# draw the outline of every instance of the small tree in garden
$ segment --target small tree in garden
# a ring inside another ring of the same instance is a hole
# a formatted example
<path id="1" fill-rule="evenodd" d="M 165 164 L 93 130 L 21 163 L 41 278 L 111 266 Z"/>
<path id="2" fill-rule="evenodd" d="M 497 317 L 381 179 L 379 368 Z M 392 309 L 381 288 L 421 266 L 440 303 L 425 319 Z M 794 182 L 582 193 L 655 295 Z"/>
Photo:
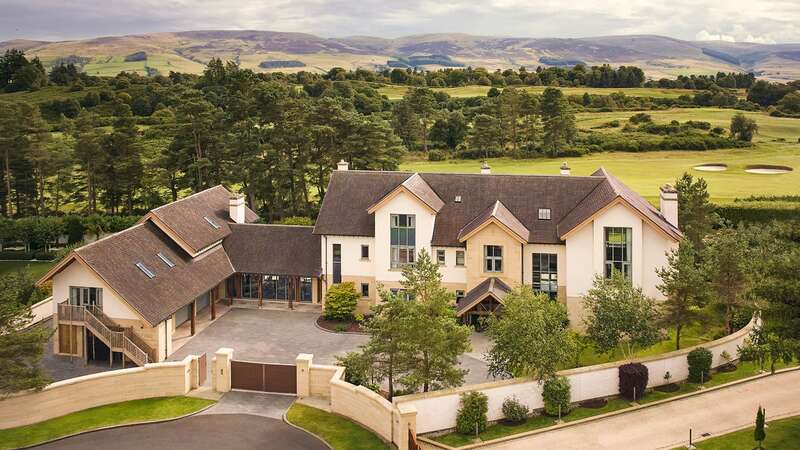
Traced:
<path id="1" fill-rule="evenodd" d="M 763 449 L 763 442 L 766 438 L 765 425 L 765 414 L 763 408 L 759 406 L 756 417 L 754 433 L 754 439 L 758 444 L 758 449 Z"/>
<path id="2" fill-rule="evenodd" d="M 354 385 L 364 386 L 370 389 L 377 391 L 379 387 L 379 384 L 375 374 L 375 369 L 369 356 L 362 352 L 349 352 L 344 355 L 336 357 L 336 364 L 345 368 L 344 376 L 346 381 Z"/>
<path id="3" fill-rule="evenodd" d="M 553 416 L 561 415 L 565 415 L 569 413 L 571 409 L 571 386 L 569 381 L 566 377 L 560 376 L 549 379 L 544 382 L 542 395 L 546 414 Z"/>
<path id="4" fill-rule="evenodd" d="M 460 405 L 457 413 L 456 422 L 456 429 L 459 433 L 468 435 L 473 434 L 477 434 L 485 430 L 487 426 L 488 398 L 485 394 L 475 391 L 462 394 L 460 398 Z"/>
<path id="5" fill-rule="evenodd" d="M 640 288 L 634 287 L 628 279 L 620 272 L 614 271 L 610 279 L 599 275 L 595 277 L 593 285 L 584 298 L 584 304 L 587 310 L 587 315 L 584 320 L 587 335 L 601 353 L 610 353 L 619 348 L 625 359 L 630 359 L 637 349 L 647 347 L 663 339 L 658 326 L 658 314 L 655 300 L 645 295 Z"/>
<path id="6" fill-rule="evenodd" d="M 700 268 L 694 245 L 689 240 L 682 240 L 678 248 L 670 252 L 667 257 L 667 267 L 655 269 L 662 282 L 657 288 L 666 296 L 666 300 L 660 304 L 662 314 L 660 322 L 664 326 L 674 328 L 676 335 L 676 351 L 681 348 L 681 336 L 683 328 L 695 322 L 700 318 L 702 313 L 701 308 L 705 302 L 708 289 L 706 284 L 705 275 Z"/>
<path id="7" fill-rule="evenodd" d="M 649 377 L 649 372 L 647 367 L 640 363 L 628 363 L 620 366 L 618 370 L 619 378 L 619 387 L 620 395 L 628 400 L 635 401 L 639 399 L 643 396 L 647 386 Z"/>
<path id="8" fill-rule="evenodd" d="M 330 287 L 326 294 L 323 315 L 326 319 L 342 321 L 347 321 L 352 319 L 360 296 L 356 290 L 353 282 L 344 282 L 346 283 L 336 284 Z"/>
<path id="9" fill-rule="evenodd" d="M 522 285 L 516 288 L 505 296 L 503 313 L 500 317 L 490 316 L 486 323 L 487 327 L 486 333 L 493 343 L 489 351 L 485 356 L 488 362 L 488 370 L 491 375 L 501 377 L 530 376 L 538 380 L 550 379 L 562 364 L 572 362 L 575 346 L 571 334 L 567 328 L 567 311 L 560 303 L 551 301 L 546 295 L 534 293 L 530 287 Z"/>
<path id="10" fill-rule="evenodd" d="M 504 418 L 509 422 L 517 424 L 525 421 L 530 413 L 530 411 L 528 407 L 520 402 L 516 397 L 510 397 L 505 399 L 502 405 L 502 410 Z"/>
<path id="11" fill-rule="evenodd" d="M 713 356 L 711 351 L 703 347 L 699 347 L 688 353 L 687 358 L 689 368 L 688 381 L 696 383 L 700 383 L 708 381 L 711 376 L 710 372 Z"/>
<path id="12" fill-rule="evenodd" d="M 733 326 L 736 313 L 744 304 L 743 294 L 749 282 L 750 264 L 747 257 L 747 247 L 742 235 L 733 229 L 725 229 L 717 232 L 710 238 L 705 252 L 704 269 L 710 281 L 713 295 L 711 304 L 717 310 L 724 314 L 726 327 L 728 334 L 736 331 Z"/>

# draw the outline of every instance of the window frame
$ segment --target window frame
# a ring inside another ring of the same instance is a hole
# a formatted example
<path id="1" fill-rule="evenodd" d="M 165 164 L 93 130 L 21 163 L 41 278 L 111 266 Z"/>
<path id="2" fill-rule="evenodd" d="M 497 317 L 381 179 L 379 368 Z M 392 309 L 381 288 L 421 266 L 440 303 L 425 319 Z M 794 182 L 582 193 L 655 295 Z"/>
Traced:
<path id="1" fill-rule="evenodd" d="M 406 265 L 413 264 L 416 260 L 416 216 L 412 214 L 390 214 L 390 269 L 400 269 Z"/>
<path id="2" fill-rule="evenodd" d="M 538 219 L 541 220 L 551 220 L 552 214 L 552 213 L 550 208 L 539 208 L 538 211 Z"/>
<path id="3" fill-rule="evenodd" d="M 369 260 L 369 245 L 367 244 L 362 244 L 361 247 L 361 259 L 364 260 Z"/>
<path id="4" fill-rule="evenodd" d="M 69 294 L 68 302 L 70 305 L 81 306 L 89 306 L 93 305 L 96 306 L 102 310 L 103 302 L 103 288 L 99 287 L 79 286 L 69 286 Z"/>
<path id="5" fill-rule="evenodd" d="M 558 297 L 558 255 L 555 253 L 532 253 L 532 288 L 535 292 L 546 293 L 552 300 Z M 542 288 L 545 283 L 547 288 Z"/>
<path id="6" fill-rule="evenodd" d="M 456 250 L 455 265 L 457 267 L 465 267 L 465 251 L 463 250 Z"/>
<path id="7" fill-rule="evenodd" d="M 369 283 L 362 283 L 360 284 L 361 292 L 361 297 L 364 298 L 369 298 L 370 294 L 370 287 Z"/>
<path id="8" fill-rule="evenodd" d="M 444 249 L 437 249 L 436 252 L 436 260 L 438 265 L 441 266 L 445 266 L 446 264 L 446 250 Z"/>
<path id="9" fill-rule="evenodd" d="M 489 273 L 503 273 L 503 246 L 495 245 L 484 245 L 484 272 Z"/>
<path id="10" fill-rule="evenodd" d="M 332 280 L 334 284 L 340 284 L 342 281 L 342 245 L 339 243 L 332 243 Z"/>
<path id="11" fill-rule="evenodd" d="M 604 274 L 605 278 L 610 278 L 614 270 L 619 271 L 628 279 L 632 279 L 632 272 L 633 246 L 632 242 L 633 236 L 633 231 L 631 227 L 604 227 L 603 233 L 604 263 Z M 622 234 L 621 242 L 610 242 L 611 234 Z"/>

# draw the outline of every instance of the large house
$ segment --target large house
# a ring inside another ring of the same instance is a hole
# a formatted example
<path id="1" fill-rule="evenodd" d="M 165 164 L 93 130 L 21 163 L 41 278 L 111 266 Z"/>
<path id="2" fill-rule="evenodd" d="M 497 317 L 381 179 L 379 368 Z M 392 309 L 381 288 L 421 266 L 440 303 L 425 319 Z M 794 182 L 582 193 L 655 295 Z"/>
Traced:
<path id="1" fill-rule="evenodd" d="M 256 224 L 257 215 L 245 206 L 243 198 L 220 185 L 150 211 L 133 227 L 77 249 L 39 280 L 53 282 L 55 353 L 89 358 L 119 354 L 136 364 L 163 360 L 173 352 L 174 341 L 194 334 L 199 320 L 214 320 L 220 300 L 257 305 L 276 302 L 320 305 L 328 288 L 337 283 L 353 281 L 362 297 L 358 307 L 363 313 L 379 301 L 378 286 L 400 293 L 402 265 L 413 263 L 423 248 L 440 264 L 444 286 L 455 293 L 457 313 L 466 323 L 496 311 L 513 285 L 526 284 L 566 304 L 572 322 L 578 324 L 582 315 L 582 297 L 589 288 L 595 275 L 620 270 L 649 295 L 659 298 L 657 268 L 666 265 L 666 254 L 682 238 L 677 226 L 677 194 L 670 186 L 661 187 L 661 206 L 659 211 L 602 168 L 590 176 L 571 176 L 564 166 L 560 175 L 534 176 L 492 175 L 487 165 L 477 174 L 431 174 L 349 170 L 345 162 L 333 173 L 315 227 Z"/>

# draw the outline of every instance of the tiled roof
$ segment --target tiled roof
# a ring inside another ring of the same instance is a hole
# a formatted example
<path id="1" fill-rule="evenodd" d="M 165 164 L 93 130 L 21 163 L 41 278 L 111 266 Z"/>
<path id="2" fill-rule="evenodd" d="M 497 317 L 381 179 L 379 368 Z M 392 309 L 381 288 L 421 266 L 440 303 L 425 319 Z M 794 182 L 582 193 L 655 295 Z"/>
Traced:
<path id="1" fill-rule="evenodd" d="M 221 245 L 193 259 L 182 250 L 164 233 L 152 223 L 148 221 L 75 250 L 76 255 L 88 265 L 150 324 L 155 325 L 167 318 L 180 308 L 224 280 L 233 273 L 233 268 Z M 155 277 L 149 278 L 137 265 L 141 262 Z M 159 257 L 160 252 L 175 264 L 171 267 Z"/>
<path id="2" fill-rule="evenodd" d="M 531 243 L 561 243 L 563 235 L 619 196 L 674 239 L 679 239 L 681 233 L 666 221 L 660 213 L 640 196 L 626 187 L 614 177 L 602 169 L 589 176 L 535 175 L 495 175 L 424 173 L 417 174 L 444 203 L 437 213 L 432 241 L 433 246 L 463 246 L 458 237 L 464 228 L 482 214 L 486 214 L 498 201 L 529 231 L 527 241 Z M 407 172 L 354 171 L 334 171 L 331 178 L 314 230 L 315 234 L 358 236 L 374 236 L 374 216 L 366 210 L 415 174 Z M 539 209 L 550 209 L 550 220 L 539 220 Z"/>
<path id="3" fill-rule="evenodd" d="M 530 232 L 527 227 L 520 222 L 512 212 L 508 210 L 503 203 L 498 200 L 493 205 L 467 224 L 459 233 L 458 237 L 459 241 L 463 241 L 465 237 L 480 227 L 489 220 L 493 218 L 508 228 L 520 238 L 524 241 L 528 242 Z"/>
<path id="4" fill-rule="evenodd" d="M 187 244 L 196 253 L 221 240 L 230 234 L 230 226 L 229 201 L 231 194 L 225 187 L 218 185 L 155 209 L 148 214 L 153 216 Z M 253 211 L 245 206 L 245 220 L 251 223 L 259 218 Z"/>
<path id="5" fill-rule="evenodd" d="M 502 303 L 502 300 L 511 289 L 508 285 L 498 278 L 494 277 L 490 277 L 485 280 L 466 293 L 464 297 L 457 302 L 456 309 L 456 314 L 460 316 L 484 299 L 488 295 L 493 295 L 496 299 Z"/>
<path id="6" fill-rule="evenodd" d="M 313 234 L 313 227 L 307 226 L 249 224 L 230 224 L 232 232 L 222 243 L 236 272 L 307 276 L 314 277 L 321 275 L 321 237 Z"/>

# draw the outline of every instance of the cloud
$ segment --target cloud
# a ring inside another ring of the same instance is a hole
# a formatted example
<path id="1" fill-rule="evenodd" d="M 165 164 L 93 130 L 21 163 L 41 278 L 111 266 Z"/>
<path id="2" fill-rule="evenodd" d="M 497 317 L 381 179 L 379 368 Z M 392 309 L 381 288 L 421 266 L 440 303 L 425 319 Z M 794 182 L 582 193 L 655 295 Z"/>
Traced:
<path id="1" fill-rule="evenodd" d="M 736 40 L 733 36 L 729 35 L 721 34 L 712 34 L 706 30 L 702 30 L 695 35 L 695 40 L 702 41 L 717 41 L 736 42 Z"/>
<path id="2" fill-rule="evenodd" d="M 708 0 L 674 0 L 667 2 L 636 0 L 463 0 L 406 0 L 399 2 L 375 0 L 240 0 L 223 2 L 216 0 L 2 0 L 3 12 L 0 16 L 0 39 L 27 38 L 55 40 L 153 32 L 207 29 L 250 29 L 305 32 L 325 36 L 371 35 L 385 37 L 394 37 L 412 34 L 446 32 L 527 37 L 578 37 L 627 34 L 659 34 L 684 39 L 702 39 L 762 42 L 800 42 L 800 3 L 796 0 L 727 0 L 723 2 Z"/>

